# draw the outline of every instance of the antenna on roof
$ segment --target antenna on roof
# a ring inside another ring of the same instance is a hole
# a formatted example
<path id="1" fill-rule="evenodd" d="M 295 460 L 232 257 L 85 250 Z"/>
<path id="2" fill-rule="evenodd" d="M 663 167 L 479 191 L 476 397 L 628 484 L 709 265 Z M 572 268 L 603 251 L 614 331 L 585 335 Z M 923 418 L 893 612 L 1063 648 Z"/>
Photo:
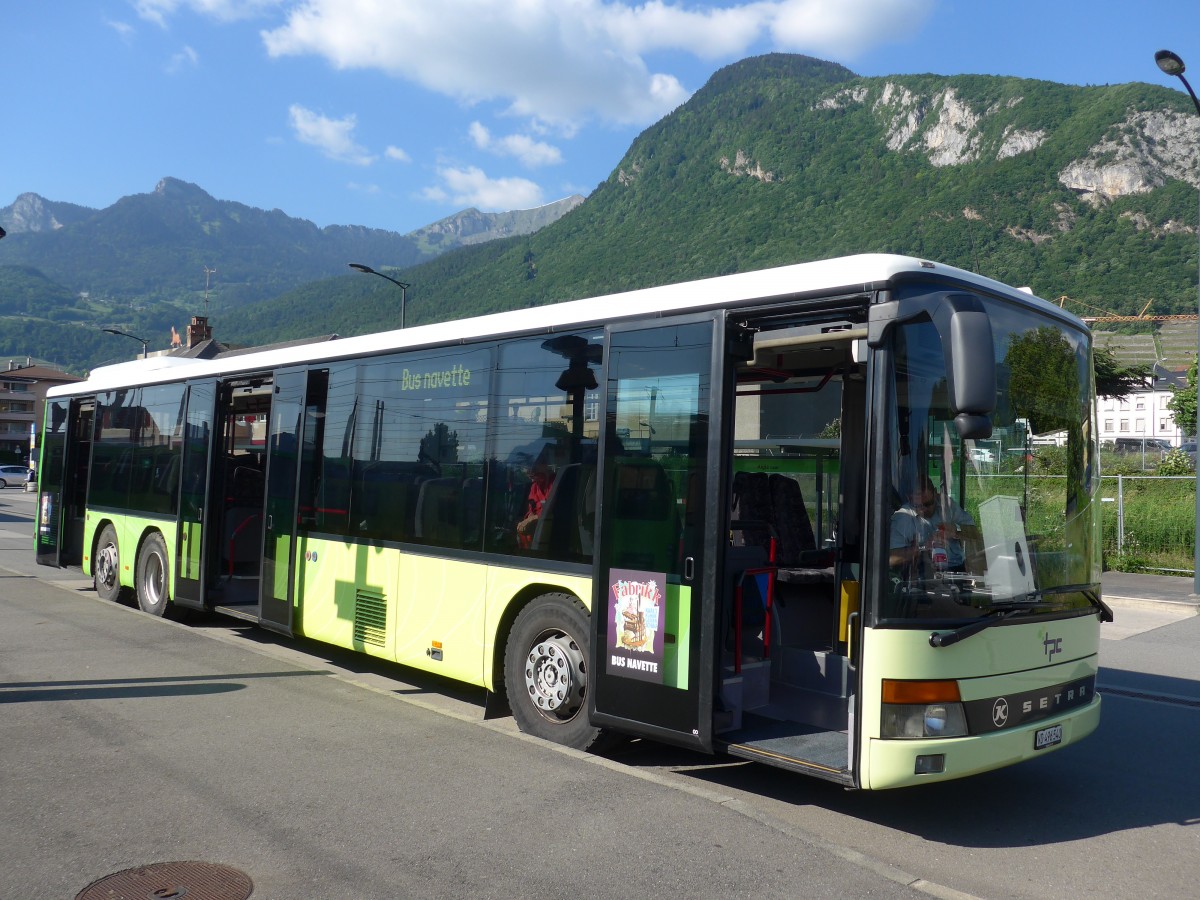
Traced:
<path id="1" fill-rule="evenodd" d="M 209 268 L 208 266 L 204 266 L 204 271 L 206 278 L 206 283 L 204 300 L 205 306 L 205 317 L 208 318 L 209 311 L 208 308 L 209 298 L 210 276 L 216 274 L 217 270 L 214 268 Z"/>

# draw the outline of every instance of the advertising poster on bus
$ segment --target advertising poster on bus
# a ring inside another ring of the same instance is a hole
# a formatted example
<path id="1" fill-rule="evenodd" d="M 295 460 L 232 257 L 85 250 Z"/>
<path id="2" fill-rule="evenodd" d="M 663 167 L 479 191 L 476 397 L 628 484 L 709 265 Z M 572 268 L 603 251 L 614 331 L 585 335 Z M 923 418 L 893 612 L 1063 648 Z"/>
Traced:
<path id="1" fill-rule="evenodd" d="M 609 634 L 615 636 L 608 652 L 607 673 L 662 684 L 664 669 L 664 637 L 663 633 L 666 573 L 611 569 L 609 596 Z"/>

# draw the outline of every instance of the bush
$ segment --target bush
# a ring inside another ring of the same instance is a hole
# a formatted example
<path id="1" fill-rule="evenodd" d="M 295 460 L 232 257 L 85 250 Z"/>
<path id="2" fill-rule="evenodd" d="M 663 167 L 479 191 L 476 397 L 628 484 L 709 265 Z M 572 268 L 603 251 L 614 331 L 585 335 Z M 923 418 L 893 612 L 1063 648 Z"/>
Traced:
<path id="1" fill-rule="evenodd" d="M 1156 470 L 1156 474 L 1160 476 L 1185 476 L 1194 474 L 1195 465 L 1190 455 L 1179 449 L 1175 449 L 1168 452 L 1163 458 Z"/>

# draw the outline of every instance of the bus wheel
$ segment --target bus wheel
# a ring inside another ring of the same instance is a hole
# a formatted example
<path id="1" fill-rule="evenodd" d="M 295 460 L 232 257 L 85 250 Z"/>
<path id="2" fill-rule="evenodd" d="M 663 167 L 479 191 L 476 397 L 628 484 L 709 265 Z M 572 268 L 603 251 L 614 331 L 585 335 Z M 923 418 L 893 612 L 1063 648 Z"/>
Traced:
<path id="1" fill-rule="evenodd" d="M 136 590 L 139 607 L 144 611 L 155 616 L 162 616 L 166 610 L 169 598 L 167 555 L 165 543 L 161 535 L 156 532 L 146 538 L 139 553 L 136 570 Z"/>
<path id="2" fill-rule="evenodd" d="M 588 722 L 586 706 L 589 618 L 580 600 L 565 594 L 548 594 L 536 598 L 518 614 L 508 638 L 505 655 L 505 686 L 514 717 L 521 731 L 582 750 L 594 749 L 602 733 Z"/>
<path id="3" fill-rule="evenodd" d="M 110 524 L 103 528 L 98 539 L 93 560 L 94 586 L 100 598 L 107 601 L 117 601 L 122 593 L 119 576 L 120 563 L 117 534 L 115 528 Z"/>

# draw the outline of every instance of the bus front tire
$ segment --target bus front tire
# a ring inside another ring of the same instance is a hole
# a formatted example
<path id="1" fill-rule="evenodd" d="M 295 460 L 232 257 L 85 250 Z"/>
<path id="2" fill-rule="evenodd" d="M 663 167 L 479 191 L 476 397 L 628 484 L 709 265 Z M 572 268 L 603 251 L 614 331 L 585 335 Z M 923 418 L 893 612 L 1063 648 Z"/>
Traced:
<path id="1" fill-rule="evenodd" d="M 170 593 L 167 575 L 168 569 L 166 545 L 161 535 L 156 532 L 146 537 L 138 556 L 136 571 L 136 590 L 139 607 L 146 613 L 156 616 L 163 616 L 170 600 Z"/>
<path id="2" fill-rule="evenodd" d="M 100 598 L 106 601 L 118 601 L 122 593 L 120 582 L 120 559 L 116 529 L 110 524 L 102 529 L 98 538 L 93 559 L 94 587 Z"/>
<path id="3" fill-rule="evenodd" d="M 555 593 L 537 597 L 518 614 L 508 637 L 505 654 L 505 685 L 512 713 L 522 732 L 581 750 L 597 749 L 603 735 L 587 718 L 587 683 L 589 620 L 587 611 L 578 599 L 567 594 Z"/>

